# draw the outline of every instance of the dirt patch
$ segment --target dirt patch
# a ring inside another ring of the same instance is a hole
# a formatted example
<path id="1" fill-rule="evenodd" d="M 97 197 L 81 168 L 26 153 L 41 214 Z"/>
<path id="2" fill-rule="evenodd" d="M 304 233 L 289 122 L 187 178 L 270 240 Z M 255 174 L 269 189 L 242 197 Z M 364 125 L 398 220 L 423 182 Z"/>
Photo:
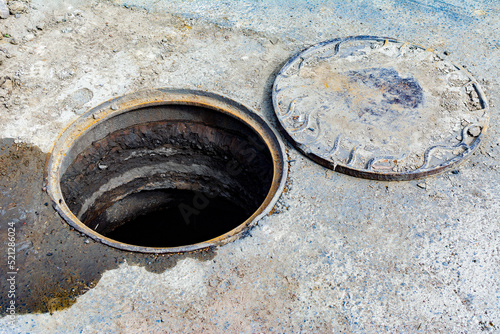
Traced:
<path id="1" fill-rule="evenodd" d="M 193 257 L 201 261 L 213 259 L 216 253 L 212 250 L 186 254 L 162 255 L 131 253 L 118 250 L 93 241 L 74 230 L 62 220 L 53 208 L 49 197 L 44 190 L 43 177 L 46 155 L 38 147 L 16 142 L 12 139 L 0 139 L 0 229 L 0 243 L 7 249 L 8 239 L 7 229 L 10 223 L 14 223 L 16 235 L 16 266 L 17 270 L 16 293 L 16 310 L 18 314 L 52 312 L 71 306 L 79 296 L 96 286 L 105 271 L 116 268 L 123 262 L 143 266 L 150 272 L 160 273 L 176 265 L 177 261 L 186 257 Z M 5 254 L 0 277 L 0 291 L 8 291 L 7 281 L 4 275 L 9 272 Z M 10 300 L 5 292 L 0 297 L 0 312 L 2 316 Z"/>

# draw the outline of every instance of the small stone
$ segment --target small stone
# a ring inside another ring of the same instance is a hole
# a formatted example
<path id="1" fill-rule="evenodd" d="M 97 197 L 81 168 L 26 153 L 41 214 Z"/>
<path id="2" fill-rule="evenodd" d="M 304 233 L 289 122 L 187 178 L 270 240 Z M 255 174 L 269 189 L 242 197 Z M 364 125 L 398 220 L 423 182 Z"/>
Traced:
<path id="1" fill-rule="evenodd" d="M 81 108 L 87 103 L 92 100 L 93 96 L 93 92 L 90 89 L 86 88 L 82 88 L 70 94 L 66 97 L 64 102 L 66 106 L 72 109 L 77 110 Z"/>
<path id="2" fill-rule="evenodd" d="M 0 0 L 0 17 L 1 19 L 5 19 L 8 18 L 9 14 L 9 9 L 7 5 L 5 0 Z"/>
<path id="3" fill-rule="evenodd" d="M 41 30 L 43 30 L 45 27 L 44 23 L 38 23 L 40 24 L 36 25 L 36 29 Z"/>
<path id="4" fill-rule="evenodd" d="M 91 243 L 90 242 L 89 239 L 86 239 L 84 242 L 87 244 Z"/>
<path id="5" fill-rule="evenodd" d="M 70 78 L 75 75 L 75 72 L 71 69 L 64 69 L 56 73 L 56 76 L 61 80 L 65 80 L 69 78 Z"/>
<path id="6" fill-rule="evenodd" d="M 54 254 L 50 252 L 45 255 L 49 256 L 52 256 Z"/>
<path id="7" fill-rule="evenodd" d="M 14 38 L 13 37 L 10 41 L 10 43 L 14 45 L 18 45 L 20 43 Z"/>
<path id="8" fill-rule="evenodd" d="M 481 132 L 481 128 L 479 126 L 475 126 L 468 129 L 468 134 L 474 137 L 480 136 L 479 135 Z"/>
<path id="9" fill-rule="evenodd" d="M 100 170 L 104 170 L 108 168 L 108 166 L 106 165 L 99 164 L 98 167 Z"/>
<path id="10" fill-rule="evenodd" d="M 35 36 L 34 34 L 30 33 L 26 35 L 25 35 L 22 40 L 23 44 L 24 43 L 34 40 Z"/>
<path id="11" fill-rule="evenodd" d="M 113 110 L 118 110 L 118 106 L 116 104 L 112 104 L 110 108 Z"/>
<path id="12" fill-rule="evenodd" d="M 27 10 L 27 5 L 24 3 L 20 1 L 10 1 L 8 5 L 10 12 L 13 15 L 25 13 Z"/>
<path id="13" fill-rule="evenodd" d="M 418 183 L 417 186 L 422 189 L 426 189 L 426 184 L 424 183 Z"/>

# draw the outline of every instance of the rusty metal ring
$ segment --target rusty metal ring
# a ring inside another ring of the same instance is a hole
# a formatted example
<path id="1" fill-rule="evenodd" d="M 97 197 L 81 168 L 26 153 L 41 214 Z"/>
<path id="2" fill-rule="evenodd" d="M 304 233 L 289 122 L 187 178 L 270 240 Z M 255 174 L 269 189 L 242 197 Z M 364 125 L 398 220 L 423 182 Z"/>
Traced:
<path id="1" fill-rule="evenodd" d="M 185 89 L 175 89 L 164 88 L 151 90 L 139 91 L 110 100 L 88 111 L 67 127 L 62 132 L 53 145 L 47 165 L 46 176 L 47 191 L 52 199 L 55 209 L 68 224 L 80 232 L 85 234 L 95 240 L 112 247 L 129 251 L 148 253 L 176 253 L 193 251 L 218 246 L 237 239 L 260 219 L 270 212 L 284 188 L 287 175 L 285 152 L 281 141 L 275 132 L 266 122 L 250 109 L 224 96 L 209 92 Z M 272 183 L 269 191 L 262 204 L 249 218 L 232 230 L 215 238 L 199 243 L 175 247 L 148 247 L 129 244 L 110 239 L 96 232 L 79 220 L 66 204 L 61 188 L 61 172 L 63 164 L 67 164 L 67 154 L 78 139 L 84 134 L 98 124 L 118 115 L 127 113 L 147 107 L 161 105 L 179 105 L 203 107 L 225 114 L 240 121 L 253 130 L 265 143 L 272 157 L 273 169 Z"/>

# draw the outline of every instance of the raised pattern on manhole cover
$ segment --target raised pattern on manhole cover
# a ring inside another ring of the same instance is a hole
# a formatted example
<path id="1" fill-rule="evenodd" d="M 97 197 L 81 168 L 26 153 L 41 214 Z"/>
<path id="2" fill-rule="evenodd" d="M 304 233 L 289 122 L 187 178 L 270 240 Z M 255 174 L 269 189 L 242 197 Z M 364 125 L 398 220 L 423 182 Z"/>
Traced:
<path id="1" fill-rule="evenodd" d="M 479 144 L 488 123 L 488 105 L 480 86 L 474 78 L 463 68 L 453 64 L 427 49 L 392 39 L 366 36 L 359 36 L 329 41 L 312 46 L 291 58 L 279 72 L 273 87 L 273 104 L 279 122 L 294 145 L 305 154 L 324 166 L 350 175 L 381 180 L 407 180 L 437 173 L 450 168 L 470 155 Z"/>

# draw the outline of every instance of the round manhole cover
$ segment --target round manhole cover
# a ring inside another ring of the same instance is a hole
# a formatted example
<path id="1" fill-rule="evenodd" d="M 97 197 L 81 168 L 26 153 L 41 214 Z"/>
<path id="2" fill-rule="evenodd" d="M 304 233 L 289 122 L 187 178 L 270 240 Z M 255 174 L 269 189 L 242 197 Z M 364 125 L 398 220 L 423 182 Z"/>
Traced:
<path id="1" fill-rule="evenodd" d="M 329 168 L 354 176 L 383 180 L 407 180 L 437 173 L 453 166 L 472 154 L 479 144 L 488 124 L 487 102 L 477 81 L 463 68 L 453 64 L 427 49 L 392 39 L 364 36 L 358 36 L 324 42 L 306 49 L 289 60 L 279 73 L 273 86 L 273 103 L 277 117 L 287 136 L 298 149 L 317 162 Z"/>

